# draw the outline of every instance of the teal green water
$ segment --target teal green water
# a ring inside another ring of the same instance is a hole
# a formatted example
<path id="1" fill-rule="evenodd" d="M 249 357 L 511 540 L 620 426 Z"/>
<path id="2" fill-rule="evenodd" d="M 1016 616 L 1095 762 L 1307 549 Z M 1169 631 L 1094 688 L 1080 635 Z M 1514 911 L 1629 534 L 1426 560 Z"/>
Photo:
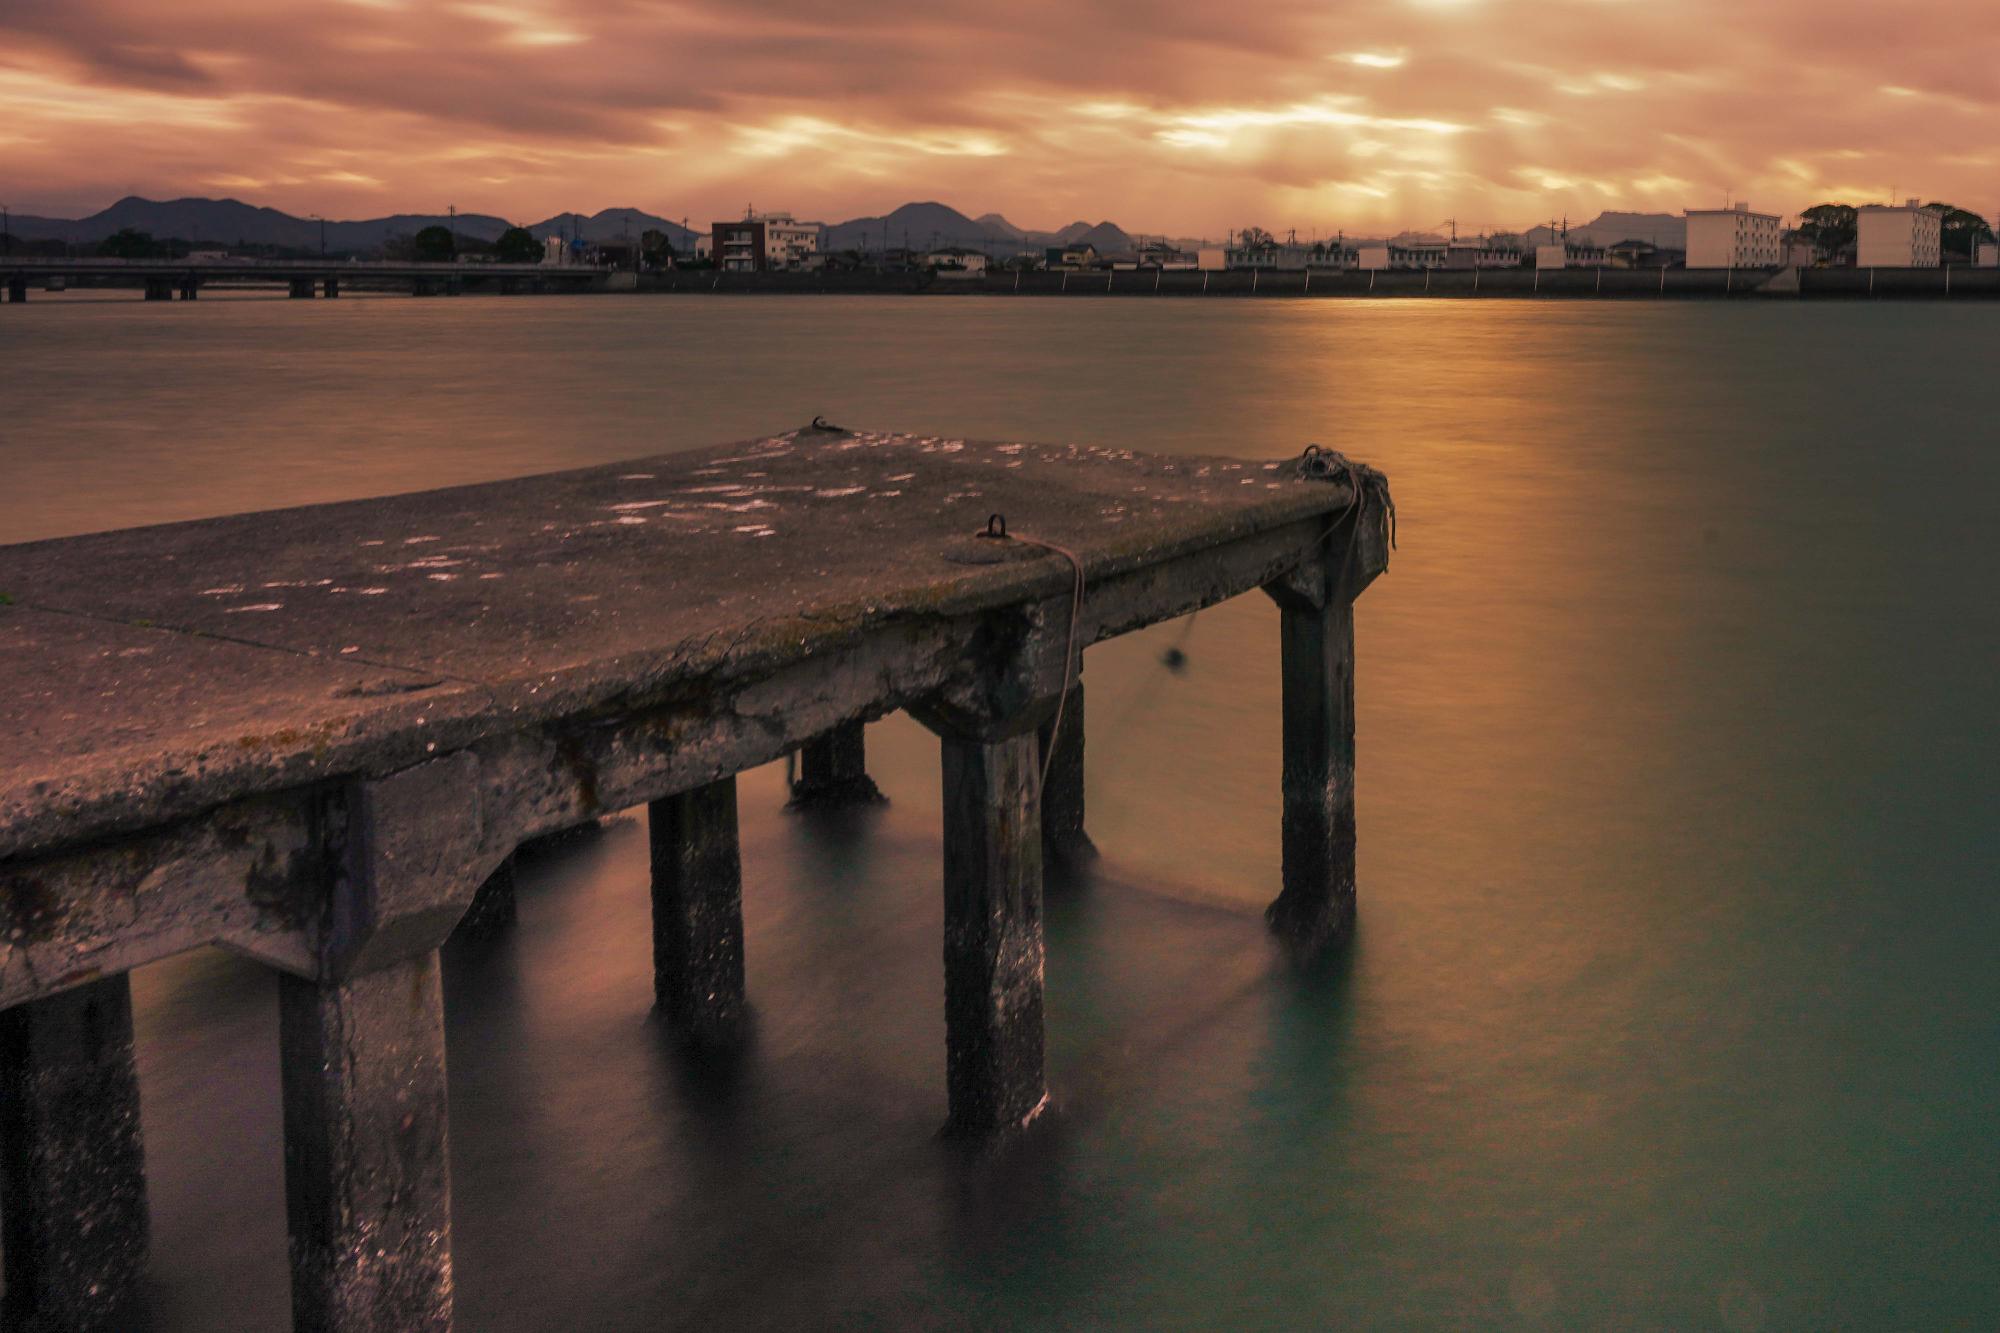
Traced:
<path id="1" fill-rule="evenodd" d="M 983 1165 L 944 1152 L 936 743 L 902 718 L 870 730 L 872 764 L 893 805 L 847 828 L 785 816 L 778 770 L 743 779 L 746 899 L 757 1045 L 733 1071 L 689 1066 L 650 1027 L 643 815 L 529 871 L 514 937 L 448 964 L 459 1305 L 463 1327 L 1587 1327 L 1771 1329 L 1989 1327 L 2000 1321 L 2000 782 L 1999 442 L 1990 394 L 2000 311 L 1943 305 L 1662 305 L 643 298 L 118 302 L 37 298 L 0 313 L 0 541 L 504 476 L 755 434 L 807 421 L 1275 458 L 1317 440 L 1384 468 L 1399 502 L 1401 551 L 1360 606 L 1361 926 L 1325 974 L 1289 971 L 1260 927 L 1278 872 L 1276 615 L 1254 598 L 1090 652 L 1089 822 L 1106 858 L 1093 881 L 1051 891 L 1049 1009 L 1052 1131 Z M 273 985 L 249 963 L 204 953 L 140 976 L 142 1070 L 157 1233 L 151 1316 L 160 1329 L 282 1326 L 285 1282 Z"/>

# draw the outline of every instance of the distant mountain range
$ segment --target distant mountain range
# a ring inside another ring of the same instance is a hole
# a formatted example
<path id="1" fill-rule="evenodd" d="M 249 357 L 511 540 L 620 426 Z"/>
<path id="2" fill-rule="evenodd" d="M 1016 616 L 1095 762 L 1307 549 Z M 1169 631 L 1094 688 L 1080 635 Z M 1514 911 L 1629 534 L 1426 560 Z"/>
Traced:
<path id="1" fill-rule="evenodd" d="M 161 240 L 284 247 L 288 249 L 342 253 L 373 251 L 397 235 L 409 236 L 428 226 L 448 226 L 467 236 L 490 242 L 515 223 L 489 214 L 399 214 L 373 219 L 319 221 L 229 199 L 187 198 L 157 202 L 132 195 L 86 217 L 71 220 L 13 213 L 8 230 L 19 239 L 95 244 L 124 228 L 146 232 Z M 959 246 L 1010 252 L 1018 248 L 1089 242 L 1102 254 L 1133 250 L 1133 239 L 1114 224 L 1075 222 L 1055 232 L 1024 231 L 994 212 L 975 220 L 940 203 L 911 203 L 881 217 L 859 218 L 829 226 L 825 244 L 830 249 L 895 246 Z M 561 235 L 602 242 L 660 229 L 679 249 L 710 227 L 710 219 L 691 220 L 692 228 L 636 208 L 609 208 L 593 214 L 563 213 L 526 226 L 538 238 Z"/>
<path id="2" fill-rule="evenodd" d="M 330 254 L 378 251 L 391 237 L 412 235 L 427 226 L 450 226 L 467 236 L 490 242 L 514 223 L 490 214 L 398 214 L 372 219 L 319 221 L 229 199 L 189 198 L 157 202 L 132 196 L 84 218 L 64 219 L 12 214 L 9 231 L 22 240 L 53 240 L 92 245 L 127 227 L 164 240 L 270 246 L 310 252 L 323 246 Z M 1055 231 L 1027 231 L 995 211 L 973 218 L 940 202 L 907 203 L 884 216 L 857 218 L 828 226 L 823 245 L 828 250 L 961 247 L 1003 254 L 1052 246 L 1089 243 L 1101 254 L 1131 253 L 1138 242 L 1115 223 L 1075 221 Z M 693 228 L 635 208 L 621 207 L 586 215 L 565 212 L 527 226 L 538 239 L 560 234 L 598 242 L 638 236 L 650 228 L 665 232 L 677 248 L 684 248 L 712 222 L 690 218 Z M 1668 248 L 1685 248 L 1685 219 L 1671 215 L 1606 212 L 1591 222 L 1570 227 L 1570 236 L 1603 245 L 1638 237 Z M 1523 233 L 1530 243 L 1547 243 L 1552 233 L 1545 225 Z"/>
<path id="3" fill-rule="evenodd" d="M 1663 249 L 1686 250 L 1686 224 L 1684 216 L 1619 212 L 1603 212 L 1591 223 L 1569 226 L 1569 238 L 1594 245 L 1606 246 L 1630 239 L 1648 241 Z M 1560 234 L 1559 230 L 1545 225 L 1528 229 L 1523 235 L 1529 245 L 1553 244 Z"/>
<path id="4" fill-rule="evenodd" d="M 125 228 L 146 232 L 157 238 L 228 245 L 263 245 L 310 251 L 323 247 L 334 254 L 376 250 L 392 237 L 412 235 L 430 225 L 452 227 L 464 235 L 490 242 L 515 223 L 485 214 L 399 214 L 364 220 L 321 220 L 299 217 L 232 199 L 188 198 L 159 202 L 132 196 L 79 220 L 11 214 L 8 230 L 21 240 L 57 240 L 92 245 Z M 527 227 L 538 238 L 575 234 L 588 241 L 604 241 L 657 229 L 667 233 L 678 248 L 688 243 L 694 233 L 679 224 L 634 208 L 611 208 L 592 215 L 563 213 Z"/>
<path id="5" fill-rule="evenodd" d="M 828 250 L 957 247 L 1004 252 L 1063 244 L 1092 243 L 1100 253 L 1123 253 L 1135 249 L 1133 238 L 1113 223 L 1074 222 L 1054 232 L 1025 231 L 995 212 L 974 219 L 940 202 L 907 203 L 885 216 L 854 219 L 828 227 L 824 245 Z"/>

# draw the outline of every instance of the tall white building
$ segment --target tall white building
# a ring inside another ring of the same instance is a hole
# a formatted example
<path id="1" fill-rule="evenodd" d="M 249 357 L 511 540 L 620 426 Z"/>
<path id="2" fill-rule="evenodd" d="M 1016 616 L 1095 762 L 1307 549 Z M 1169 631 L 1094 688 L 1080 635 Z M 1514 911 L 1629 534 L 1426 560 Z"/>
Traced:
<path id="1" fill-rule="evenodd" d="M 1857 267 L 1938 267 L 1941 259 L 1942 217 L 1937 212 L 1920 207 L 1918 199 L 1910 199 L 1902 206 L 1865 205 L 1857 209 Z"/>
<path id="2" fill-rule="evenodd" d="M 1691 269 L 1714 268 L 1774 268 L 1782 263 L 1779 216 L 1754 212 L 1740 202 L 1727 209 L 1686 210 L 1686 267 Z"/>

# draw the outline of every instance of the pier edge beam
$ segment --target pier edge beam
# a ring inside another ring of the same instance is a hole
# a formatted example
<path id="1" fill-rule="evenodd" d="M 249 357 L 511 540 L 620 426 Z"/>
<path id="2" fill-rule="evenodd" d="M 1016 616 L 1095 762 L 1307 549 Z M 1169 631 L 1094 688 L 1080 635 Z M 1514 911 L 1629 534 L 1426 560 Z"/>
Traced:
<path id="1" fill-rule="evenodd" d="M 1042 837 L 1046 864 L 1070 869 L 1095 859 L 1099 852 L 1085 830 L 1085 692 L 1081 677 L 1074 681 L 1061 710 L 1059 736 L 1054 714 L 1038 728 L 1038 739 L 1047 775 L 1041 799 Z"/>
<path id="2" fill-rule="evenodd" d="M 453 1296 L 444 1029 L 439 959 L 433 950 L 340 983 L 281 976 L 280 1007 L 286 1186 L 294 1330 L 396 1329 L 445 1331 L 452 1326 Z"/>
<path id="3" fill-rule="evenodd" d="M 698 1046 L 725 1047 L 740 1041 L 748 1029 L 736 783 L 734 775 L 651 802 L 648 809 L 656 1003 L 662 1018 L 676 1035 Z"/>
<path id="4" fill-rule="evenodd" d="M 1389 544 L 1386 483 L 1361 468 L 1365 480 L 1355 512 L 1330 532 L 1315 557 L 1263 589 L 1280 608 L 1282 696 L 1282 889 L 1265 918 L 1296 958 L 1309 962 L 1351 929 L 1356 910 L 1355 663 L 1353 601 L 1387 566 Z"/>
<path id="5" fill-rule="evenodd" d="M 147 1261 L 149 1226 L 129 975 L 118 974 L 0 1012 L 0 1228 L 4 1233 L 6 1288 L 0 1323 L 23 1330 L 111 1328 L 137 1292 Z"/>
<path id="6" fill-rule="evenodd" d="M 943 798 L 944 963 L 946 996 L 948 1136 L 972 1139 L 992 1138 L 1025 1127 L 1049 1104 L 1045 1070 L 1043 870 L 1040 726 L 1054 711 L 1053 694 L 1001 716 L 940 699 L 911 709 L 913 716 L 940 737 Z M 1005 696 L 1005 690 L 980 691 L 989 700 Z"/>
<path id="7" fill-rule="evenodd" d="M 791 807 L 801 809 L 822 809 L 883 804 L 887 800 L 866 770 L 865 723 L 859 718 L 842 723 L 801 746 L 799 779 L 791 785 Z"/>

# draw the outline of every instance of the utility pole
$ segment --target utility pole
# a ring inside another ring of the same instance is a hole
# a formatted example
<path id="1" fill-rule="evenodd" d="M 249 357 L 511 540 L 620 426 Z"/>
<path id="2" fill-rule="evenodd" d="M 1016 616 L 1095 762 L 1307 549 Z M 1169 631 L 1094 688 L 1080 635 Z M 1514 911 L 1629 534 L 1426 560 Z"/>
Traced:
<path id="1" fill-rule="evenodd" d="M 455 261 L 456 255 L 455 211 L 455 205 L 448 205 L 448 214 L 450 238 L 450 248 L 451 256 Z"/>

